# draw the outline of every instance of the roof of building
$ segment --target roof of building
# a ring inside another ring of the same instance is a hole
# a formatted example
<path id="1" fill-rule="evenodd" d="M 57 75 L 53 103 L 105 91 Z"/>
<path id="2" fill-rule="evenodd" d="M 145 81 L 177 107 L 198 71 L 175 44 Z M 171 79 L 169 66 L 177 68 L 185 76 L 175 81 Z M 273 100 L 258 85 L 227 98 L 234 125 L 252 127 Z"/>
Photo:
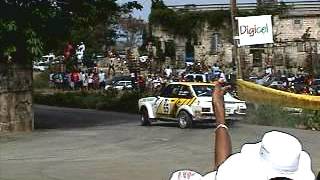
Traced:
<path id="1" fill-rule="evenodd" d="M 291 8 L 285 16 L 316 16 L 320 15 L 320 1 L 316 1 L 312 0 L 314 1 L 289 1 L 285 2 L 285 4 L 291 6 Z M 176 5 L 168 6 L 170 8 L 177 11 L 179 10 L 190 11 L 206 11 L 225 10 L 229 10 L 230 8 L 230 4 L 184 4 L 180 5 Z M 237 8 L 240 10 L 252 10 L 256 9 L 257 5 L 257 3 L 237 3 Z"/>

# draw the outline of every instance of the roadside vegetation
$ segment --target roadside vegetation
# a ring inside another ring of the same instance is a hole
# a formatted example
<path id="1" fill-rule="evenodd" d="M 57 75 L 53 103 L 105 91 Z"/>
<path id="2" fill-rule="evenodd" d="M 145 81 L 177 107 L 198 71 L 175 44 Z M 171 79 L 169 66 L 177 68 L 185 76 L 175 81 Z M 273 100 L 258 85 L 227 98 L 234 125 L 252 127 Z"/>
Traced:
<path id="1" fill-rule="evenodd" d="M 88 92 L 81 91 L 75 92 L 62 92 L 50 94 L 34 93 L 34 103 L 39 104 L 54 106 L 70 107 L 74 108 L 91 109 L 103 110 L 123 112 L 130 113 L 138 113 L 138 108 L 137 104 L 139 99 L 145 95 L 139 92 L 135 91 L 124 91 L 120 93 L 114 90 L 109 90 L 111 91 L 106 91 L 102 92 L 98 91 Z"/>
<path id="2" fill-rule="evenodd" d="M 320 130 L 320 112 L 312 110 L 306 110 L 291 108 L 285 108 L 273 105 L 259 105 L 254 107 L 249 106 L 247 114 L 247 117 L 244 122 L 251 124 L 265 125 L 268 126 L 289 127 L 294 128 L 305 129 Z"/>
<path id="3" fill-rule="evenodd" d="M 49 88 L 49 72 L 47 71 L 43 72 L 35 73 L 33 75 L 33 89 L 44 89 Z"/>

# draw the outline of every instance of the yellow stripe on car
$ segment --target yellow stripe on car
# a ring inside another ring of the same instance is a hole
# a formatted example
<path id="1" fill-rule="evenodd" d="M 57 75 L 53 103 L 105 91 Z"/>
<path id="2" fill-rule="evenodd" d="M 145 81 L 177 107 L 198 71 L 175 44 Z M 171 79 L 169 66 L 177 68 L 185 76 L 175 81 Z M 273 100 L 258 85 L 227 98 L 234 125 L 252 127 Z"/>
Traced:
<path id="1" fill-rule="evenodd" d="M 193 98 L 192 98 L 190 103 L 188 103 L 189 106 L 193 104 L 196 99 L 194 96 Z"/>

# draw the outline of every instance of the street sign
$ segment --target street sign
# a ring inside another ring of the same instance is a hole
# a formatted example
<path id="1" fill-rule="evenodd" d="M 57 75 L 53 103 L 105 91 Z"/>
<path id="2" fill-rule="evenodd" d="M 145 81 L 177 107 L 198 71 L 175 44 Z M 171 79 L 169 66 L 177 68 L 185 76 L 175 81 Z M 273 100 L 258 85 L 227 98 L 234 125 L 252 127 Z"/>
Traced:
<path id="1" fill-rule="evenodd" d="M 273 43 L 273 37 L 272 26 L 271 15 L 263 15 L 259 16 L 238 17 L 235 19 L 238 20 L 238 24 L 239 42 L 240 40 L 239 46 L 250 45 L 262 44 Z"/>

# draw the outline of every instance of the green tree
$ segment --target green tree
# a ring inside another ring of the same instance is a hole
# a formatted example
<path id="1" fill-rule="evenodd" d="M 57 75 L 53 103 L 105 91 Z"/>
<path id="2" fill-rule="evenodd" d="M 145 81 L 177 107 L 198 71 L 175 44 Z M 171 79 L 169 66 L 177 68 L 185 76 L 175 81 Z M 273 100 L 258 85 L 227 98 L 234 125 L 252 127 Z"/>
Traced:
<path id="1" fill-rule="evenodd" d="M 133 8 L 141 9 L 142 7 L 135 1 L 120 5 L 116 3 L 116 0 L 0 0 L 0 67 L 1 87 L 0 98 L 6 100 L 0 104 L 8 110 L 0 112 L 0 130 L 11 131 L 26 131 L 31 130 L 33 126 L 32 110 L 32 101 L 31 97 L 32 91 L 32 82 L 31 63 L 33 59 L 40 56 L 45 52 L 55 49 L 63 49 L 66 41 L 82 41 L 86 42 L 87 46 L 96 47 L 110 44 L 115 37 L 114 28 L 118 18 L 123 14 L 130 13 Z"/>
<path id="2" fill-rule="evenodd" d="M 133 8 L 142 9 L 141 5 L 134 1 L 121 5 L 117 4 L 115 0 L 39 0 L 5 0 L 0 2 L 0 53 L 1 61 L 7 61 L 9 56 L 12 56 L 11 60 L 19 63 L 28 62 L 35 57 L 40 55 L 45 51 L 60 48 L 62 43 L 69 40 L 80 41 L 92 40 L 90 44 L 95 44 L 93 37 L 98 34 L 96 31 L 104 31 L 98 37 L 101 44 L 108 44 L 114 35 L 113 28 L 121 14 L 130 13 Z"/>

